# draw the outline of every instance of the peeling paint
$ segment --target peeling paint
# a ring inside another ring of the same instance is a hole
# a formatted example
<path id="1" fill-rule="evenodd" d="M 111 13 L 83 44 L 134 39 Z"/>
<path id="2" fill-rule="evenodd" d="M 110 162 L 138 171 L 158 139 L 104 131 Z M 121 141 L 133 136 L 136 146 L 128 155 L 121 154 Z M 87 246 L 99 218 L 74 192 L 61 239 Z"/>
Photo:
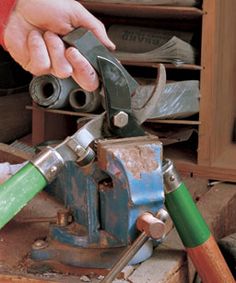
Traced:
<path id="1" fill-rule="evenodd" d="M 155 157 L 155 151 L 150 147 L 144 146 L 140 145 L 142 146 L 134 146 L 131 148 L 126 148 L 116 149 L 115 154 L 119 156 L 124 162 L 127 168 L 135 178 L 140 179 L 141 177 L 141 173 L 151 173 L 155 170 L 158 169 L 159 165 L 156 160 Z"/>

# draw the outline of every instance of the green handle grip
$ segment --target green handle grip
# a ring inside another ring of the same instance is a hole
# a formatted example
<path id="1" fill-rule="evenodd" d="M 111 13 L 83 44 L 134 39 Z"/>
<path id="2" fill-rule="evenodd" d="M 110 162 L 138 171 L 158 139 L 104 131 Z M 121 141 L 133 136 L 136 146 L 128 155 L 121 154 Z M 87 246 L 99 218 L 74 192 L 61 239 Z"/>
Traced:
<path id="1" fill-rule="evenodd" d="M 47 185 L 47 181 L 41 172 L 31 163 L 28 163 L 22 168 L 13 176 L 4 183 L 0 185 L 0 229 L 16 215 L 31 199 Z"/>
<path id="2" fill-rule="evenodd" d="M 195 204 L 189 192 L 182 182 L 177 189 L 171 192 L 166 194 L 165 199 L 165 204 L 168 211 L 173 221 L 183 243 L 185 247 L 190 248 L 196 247 L 202 244 L 209 239 L 211 233 L 206 223 Z"/>

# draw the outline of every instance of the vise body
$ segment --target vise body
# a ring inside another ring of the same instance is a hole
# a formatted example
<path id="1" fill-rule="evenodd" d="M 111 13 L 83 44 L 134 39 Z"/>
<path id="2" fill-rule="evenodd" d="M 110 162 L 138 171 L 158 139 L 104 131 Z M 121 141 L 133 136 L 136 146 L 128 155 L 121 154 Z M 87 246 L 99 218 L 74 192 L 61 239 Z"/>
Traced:
<path id="1" fill-rule="evenodd" d="M 149 136 L 118 139 L 110 140 L 100 140 L 96 142 L 97 152 L 96 161 L 84 167 L 80 167 L 73 162 L 68 163 L 58 177 L 50 186 L 49 190 L 62 201 L 73 217 L 73 222 L 65 226 L 51 224 L 47 245 L 40 249 L 32 249 L 31 256 L 34 260 L 51 262 L 86 268 L 110 268 L 117 261 L 124 249 L 134 241 L 139 233 L 136 227 L 136 222 L 139 216 L 148 211 L 154 214 L 163 207 L 164 197 L 162 170 L 162 145 L 156 137 Z M 139 263 L 152 255 L 152 243 L 149 242 L 134 260 Z"/>

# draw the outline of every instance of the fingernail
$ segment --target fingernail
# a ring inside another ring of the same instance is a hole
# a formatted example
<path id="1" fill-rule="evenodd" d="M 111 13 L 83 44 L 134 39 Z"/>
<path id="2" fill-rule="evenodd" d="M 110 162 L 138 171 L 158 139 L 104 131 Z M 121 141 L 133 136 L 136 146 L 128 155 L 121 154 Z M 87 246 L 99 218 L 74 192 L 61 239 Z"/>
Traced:
<path id="1" fill-rule="evenodd" d="M 110 50 L 115 50 L 116 49 L 116 45 L 109 39 L 110 46 L 109 47 Z"/>

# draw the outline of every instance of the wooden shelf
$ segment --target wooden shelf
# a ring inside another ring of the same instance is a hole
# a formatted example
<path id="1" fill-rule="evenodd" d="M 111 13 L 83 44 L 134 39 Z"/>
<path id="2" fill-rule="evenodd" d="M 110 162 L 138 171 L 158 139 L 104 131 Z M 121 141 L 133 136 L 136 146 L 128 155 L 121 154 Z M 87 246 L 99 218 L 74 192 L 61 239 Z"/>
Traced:
<path id="1" fill-rule="evenodd" d="M 236 62 L 235 46 L 236 42 L 235 32 L 233 28 L 236 24 L 235 10 L 236 0 L 221 1 L 211 0 L 203 0 L 202 9 L 194 7 L 178 7 L 143 5 L 102 3 L 81 1 L 84 6 L 102 20 L 107 27 L 112 24 L 129 24 L 138 25 L 143 24 L 150 27 L 167 28 L 173 28 L 185 31 L 196 31 L 196 38 L 199 42 L 199 60 L 197 65 L 181 64 L 183 65 L 164 64 L 167 70 L 167 81 L 199 79 L 200 83 L 200 109 L 198 117 L 191 117 L 186 120 L 173 120 L 151 119 L 146 122 L 150 123 L 158 123 L 152 127 L 165 128 L 193 127 L 199 129 L 194 145 L 189 141 L 186 148 L 177 145 L 174 150 L 164 149 L 164 154 L 174 159 L 180 172 L 189 175 L 196 175 L 217 180 L 236 181 L 236 145 L 232 143 L 232 135 L 233 125 L 236 115 L 236 98 L 235 94 L 236 84 L 235 76 Z M 64 110 L 44 109 L 32 106 L 28 108 L 33 111 L 33 128 L 38 129 L 32 133 L 34 140 L 40 142 L 46 137 L 51 137 L 54 130 L 68 129 L 70 124 L 62 120 L 75 119 L 74 117 L 93 117 L 87 113 L 80 113 Z M 131 73 L 135 77 L 153 78 L 160 64 L 156 63 L 130 62 L 124 59 L 123 63 Z"/>
<path id="2" fill-rule="evenodd" d="M 145 122 L 157 123 L 164 124 L 170 124 L 187 125 L 200 125 L 201 123 L 200 121 L 188 120 L 180 120 L 170 119 L 166 120 L 160 119 L 149 119 Z"/>
<path id="3" fill-rule="evenodd" d="M 93 13 L 97 13 L 101 15 L 118 16 L 122 17 L 157 18 L 170 18 L 191 19 L 198 18 L 202 16 L 204 12 L 200 9 L 195 7 L 185 7 L 163 6 L 148 5 L 126 4 L 104 3 L 80 1 L 80 3 Z"/>
<path id="4" fill-rule="evenodd" d="M 92 118 L 97 116 L 96 114 L 86 113 L 78 112 L 67 110 L 57 109 L 53 109 L 45 108 L 37 106 L 26 106 L 26 109 L 34 111 L 35 110 L 47 113 L 57 114 L 73 116 L 81 117 L 85 117 Z"/>
<path id="5" fill-rule="evenodd" d="M 225 164 L 221 164 L 221 166 L 213 165 L 210 166 L 198 164 L 197 157 L 197 152 L 195 152 L 185 148 L 181 148 L 177 145 L 178 146 L 170 146 L 164 147 L 164 157 L 173 160 L 178 171 L 182 176 L 195 177 L 200 177 L 205 179 L 209 179 L 225 181 L 230 181 L 235 182 L 236 178 L 236 170 L 232 166 L 226 170 L 224 170 Z"/>
<path id="6" fill-rule="evenodd" d="M 31 110 L 40 110 L 40 111 L 49 113 L 65 115 L 81 117 L 83 117 L 93 118 L 99 115 L 97 114 L 85 113 L 72 111 L 59 109 L 50 109 L 37 106 L 26 106 L 26 109 Z M 188 120 L 177 120 L 171 119 L 167 120 L 157 119 L 149 119 L 145 122 L 154 123 L 170 124 L 189 125 L 199 125 L 200 123 L 200 121 Z"/>
<path id="7" fill-rule="evenodd" d="M 199 71 L 203 69 L 203 67 L 198 65 L 188 64 L 181 64 L 177 65 L 171 64 L 167 63 L 169 64 L 164 63 L 165 68 L 168 69 L 177 69 L 194 70 Z M 146 67 L 155 68 L 159 68 L 160 64 L 160 63 L 142 62 L 133 62 L 122 60 L 121 63 L 125 65 L 133 66 Z"/>

